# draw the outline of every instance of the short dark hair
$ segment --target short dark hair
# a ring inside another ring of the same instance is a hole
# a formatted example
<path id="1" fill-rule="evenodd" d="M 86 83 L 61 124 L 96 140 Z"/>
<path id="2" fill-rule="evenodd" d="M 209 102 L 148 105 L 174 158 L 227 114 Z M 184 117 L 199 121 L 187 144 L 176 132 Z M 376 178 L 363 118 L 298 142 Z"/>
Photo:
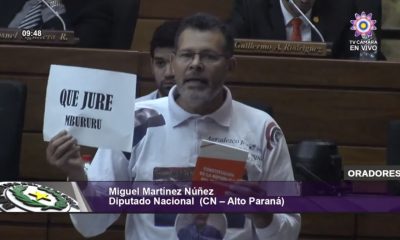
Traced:
<path id="1" fill-rule="evenodd" d="M 177 48 L 179 38 L 183 31 L 189 28 L 201 31 L 215 31 L 213 30 L 219 31 L 222 33 L 225 39 L 225 45 L 224 50 L 227 57 L 231 57 L 234 53 L 234 41 L 233 34 L 229 26 L 222 22 L 221 20 L 214 16 L 206 13 L 197 13 L 193 15 L 183 19 L 179 28 L 175 36 L 175 48 Z"/>
<path id="2" fill-rule="evenodd" d="M 156 29 L 153 34 L 152 39 L 150 43 L 150 51 L 152 59 L 154 56 L 154 50 L 159 47 L 161 48 L 165 47 L 166 48 L 174 48 L 174 45 L 175 35 L 179 27 L 180 22 L 178 21 L 166 21 L 156 28 Z"/>

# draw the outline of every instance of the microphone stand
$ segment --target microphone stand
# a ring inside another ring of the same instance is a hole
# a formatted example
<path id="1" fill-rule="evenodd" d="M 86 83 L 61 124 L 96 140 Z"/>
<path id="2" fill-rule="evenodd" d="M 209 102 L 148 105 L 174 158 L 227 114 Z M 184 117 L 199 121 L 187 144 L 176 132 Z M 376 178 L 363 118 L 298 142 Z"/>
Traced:
<path id="1" fill-rule="evenodd" d="M 289 3 L 302 15 L 307 22 L 318 35 L 323 43 L 325 43 L 325 40 L 321 33 L 316 27 L 308 18 L 300 9 L 294 2 L 293 0 L 289 0 Z"/>
<path id="2" fill-rule="evenodd" d="M 66 25 L 64 21 L 57 11 L 54 10 L 46 0 L 41 0 L 52 12 L 60 21 L 63 27 L 63 30 L 66 31 Z"/>

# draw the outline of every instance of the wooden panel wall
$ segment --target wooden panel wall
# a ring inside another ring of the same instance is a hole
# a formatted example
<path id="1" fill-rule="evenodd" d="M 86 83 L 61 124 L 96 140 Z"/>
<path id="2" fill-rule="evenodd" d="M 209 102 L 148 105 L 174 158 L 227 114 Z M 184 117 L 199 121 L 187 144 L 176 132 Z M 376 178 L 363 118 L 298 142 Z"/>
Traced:
<path id="1" fill-rule="evenodd" d="M 204 12 L 212 14 L 217 16 L 221 18 L 221 19 L 225 19 L 229 16 L 231 8 L 232 8 L 233 0 L 204 0 L 200 1 L 196 0 L 167 0 L 169 1 L 162 0 L 143 0 L 140 4 L 139 17 L 142 18 L 173 19 L 182 18 L 191 15 L 198 12 Z"/>
<path id="2" fill-rule="evenodd" d="M 140 4 L 139 17 L 137 21 L 132 43 L 131 49 L 141 51 L 149 51 L 149 43 L 156 28 L 166 20 L 173 20 L 180 19 L 198 12 L 204 12 L 212 14 L 219 17 L 221 19 L 226 19 L 229 17 L 233 4 L 233 0 L 167 0 L 169 1 L 161 0 L 142 0 Z"/>
<path id="3" fill-rule="evenodd" d="M 0 213 L 0 234 L 4 239 L 13 240 L 28 239 L 37 240 L 41 240 L 46 239 L 46 231 L 47 233 L 46 224 L 48 216 L 44 214 L 20 214 Z"/>
<path id="4" fill-rule="evenodd" d="M 70 218 L 68 214 L 48 214 L 48 240 L 82 240 L 87 239 L 82 236 L 71 224 Z M 125 215 L 121 215 L 121 216 L 105 233 L 95 237 L 89 239 L 98 240 L 106 240 L 110 239 L 115 240 L 121 240 L 125 239 L 124 229 L 125 221 Z"/>

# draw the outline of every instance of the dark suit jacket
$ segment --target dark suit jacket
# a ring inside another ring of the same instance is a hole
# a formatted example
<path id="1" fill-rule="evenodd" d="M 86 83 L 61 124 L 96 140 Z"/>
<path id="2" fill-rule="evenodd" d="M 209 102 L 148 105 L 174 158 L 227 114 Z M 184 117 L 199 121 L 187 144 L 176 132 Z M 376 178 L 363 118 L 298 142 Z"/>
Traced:
<path id="1" fill-rule="evenodd" d="M 372 13 L 373 15 L 373 19 L 377 21 L 375 25 L 377 29 L 378 30 L 374 31 L 376 37 L 378 41 L 378 59 L 383 60 L 387 60 L 381 51 L 381 47 L 382 23 L 382 4 L 381 0 L 355 0 L 356 3 L 357 13 L 362 13 L 360 12 L 365 11 L 368 15 L 368 13 Z"/>
<path id="2" fill-rule="evenodd" d="M 283 16 L 279 0 L 235 0 L 235 4 L 233 12 L 231 16 L 230 22 L 236 37 L 243 38 L 263 39 L 286 40 L 286 30 Z M 311 19 L 322 34 L 327 42 L 333 42 L 333 57 L 338 58 L 358 58 L 355 52 L 350 52 L 349 45 L 349 40 L 354 39 L 354 31 L 350 30 L 351 25 L 350 20 L 354 19 L 354 15 L 357 10 L 356 4 L 354 0 L 316 0 L 312 10 Z M 318 35 L 312 30 L 312 41 L 320 41 Z M 317 17 L 319 21 L 313 21 Z"/>
<path id="3" fill-rule="evenodd" d="M 11 22 L 15 15 L 17 13 L 21 10 L 23 5 L 25 4 L 25 0 L 11 0 L 13 1 L 7 0 L 0 0 L 0 28 L 7 28 L 10 22 Z"/>
<path id="4" fill-rule="evenodd" d="M 134 32 L 139 6 L 139 0 L 63 0 L 66 9 L 66 13 L 61 15 L 66 23 L 68 30 L 74 30 L 76 35 L 80 40 L 79 46 L 83 47 L 102 48 L 110 48 L 129 49 L 131 44 L 132 38 Z M 22 8 L 26 0 L 0 0 L 0 27 L 6 28 L 15 16 Z M 63 29 L 58 19 L 53 18 L 42 26 L 43 29 Z"/>
<path id="5" fill-rule="evenodd" d="M 128 49 L 130 48 L 138 14 L 139 6 L 139 0 L 64 0 L 67 11 L 68 18 L 71 19 L 71 25 L 76 34 L 80 39 L 80 46 L 84 47 L 103 48 L 109 48 Z"/>
<path id="6" fill-rule="evenodd" d="M 24 5 L 26 1 L 27 0 L 0 0 L 0 28 L 7 28 L 9 24 L 14 18 L 16 14 L 20 11 Z M 60 22 L 57 18 L 52 18 L 52 19 L 43 24 L 42 28 L 45 29 L 56 29 L 60 30 L 62 29 L 62 25 Z M 64 20 L 66 22 L 67 28 L 69 25 L 69 20 L 66 14 L 61 14 L 61 16 Z"/>

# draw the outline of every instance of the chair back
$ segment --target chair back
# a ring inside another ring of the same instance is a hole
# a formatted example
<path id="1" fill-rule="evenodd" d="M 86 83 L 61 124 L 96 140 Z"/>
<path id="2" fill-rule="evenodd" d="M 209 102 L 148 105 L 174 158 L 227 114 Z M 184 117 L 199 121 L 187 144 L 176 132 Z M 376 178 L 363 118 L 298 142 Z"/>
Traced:
<path id="1" fill-rule="evenodd" d="M 0 83 L 0 181 L 4 181 L 17 180 L 19 171 L 20 151 L 25 108 L 26 92 L 26 86 L 22 83 L 15 81 L 5 81 L 1 80 Z"/>

